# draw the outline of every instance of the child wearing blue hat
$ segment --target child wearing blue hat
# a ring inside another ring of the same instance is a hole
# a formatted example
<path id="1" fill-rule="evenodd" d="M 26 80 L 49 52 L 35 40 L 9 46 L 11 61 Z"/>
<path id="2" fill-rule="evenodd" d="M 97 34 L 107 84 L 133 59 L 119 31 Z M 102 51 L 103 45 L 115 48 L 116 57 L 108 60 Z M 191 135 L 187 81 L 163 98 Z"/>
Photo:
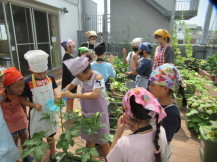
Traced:
<path id="1" fill-rule="evenodd" d="M 136 82 L 135 80 L 136 87 L 142 87 L 147 88 L 148 86 L 149 78 L 152 71 L 152 62 L 150 56 L 150 55 L 152 48 L 151 44 L 147 42 L 143 42 L 139 47 L 139 48 L 135 55 L 133 56 L 132 61 L 133 67 L 134 67 L 131 72 L 127 72 L 126 75 L 128 75 L 132 74 L 137 75 L 136 78 Z M 140 56 L 141 57 L 138 62 L 138 57 Z"/>

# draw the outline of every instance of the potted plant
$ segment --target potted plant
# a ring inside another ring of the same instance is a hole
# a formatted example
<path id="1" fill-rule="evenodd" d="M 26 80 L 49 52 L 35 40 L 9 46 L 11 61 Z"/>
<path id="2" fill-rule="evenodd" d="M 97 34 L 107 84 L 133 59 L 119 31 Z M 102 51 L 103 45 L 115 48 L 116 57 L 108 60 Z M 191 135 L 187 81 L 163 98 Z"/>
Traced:
<path id="1" fill-rule="evenodd" d="M 198 134 L 199 132 L 199 127 L 202 126 L 206 125 L 210 125 L 210 120 L 216 120 L 217 118 L 217 108 L 216 110 L 217 104 L 217 98 L 215 97 L 199 95 L 195 95 L 188 99 L 188 106 L 189 108 L 187 112 L 186 113 L 186 124 L 188 127 L 188 128 L 192 130 Z"/>
<path id="2" fill-rule="evenodd" d="M 207 126 L 203 126 L 199 128 L 201 138 L 200 149 L 200 155 L 202 162 L 212 162 L 217 161 L 216 151 L 217 149 L 217 121 L 210 121 L 211 125 Z"/>
<path id="3" fill-rule="evenodd" d="M 97 130 L 105 126 L 104 125 L 99 123 L 100 119 L 100 113 L 93 114 L 92 118 L 87 118 L 83 116 L 78 112 L 70 113 L 65 113 L 62 111 L 64 106 L 65 106 L 64 101 L 60 100 L 59 101 L 58 103 L 54 103 L 53 102 L 52 109 L 54 112 L 52 113 L 58 113 L 59 115 L 60 121 L 60 125 L 59 125 L 62 131 L 61 136 L 60 134 L 60 139 L 58 139 L 56 144 L 56 148 L 60 149 L 63 151 L 57 153 L 53 158 L 57 158 L 58 156 L 58 162 L 72 161 L 77 162 L 84 162 L 91 161 L 95 162 L 100 160 L 96 160 L 96 157 L 100 157 L 96 147 L 91 148 L 83 147 L 78 144 L 76 145 L 81 146 L 75 152 L 75 153 L 70 152 L 68 148 L 73 147 L 76 143 L 74 139 L 74 137 L 76 137 L 80 135 L 81 131 L 86 134 L 92 136 L 96 134 L 97 134 Z M 21 157 L 23 158 L 31 154 L 35 159 L 37 162 L 41 161 L 46 149 L 49 148 L 49 145 L 41 140 L 44 136 L 45 132 L 41 131 L 43 132 L 36 133 L 34 134 L 32 139 L 28 140 L 25 141 L 24 146 L 26 146 L 26 148 L 23 152 Z M 63 120 L 67 120 L 65 119 L 69 120 L 69 119 L 73 121 L 73 123 L 69 129 L 65 131 L 63 124 Z M 50 117 L 53 117 L 50 115 L 45 113 L 45 117 L 40 120 L 45 120 Z M 104 139 L 108 139 L 110 135 L 105 135 L 102 140 Z M 56 104 L 56 108 L 53 108 L 55 105 Z M 58 123 L 54 123 L 52 124 L 56 124 Z"/>

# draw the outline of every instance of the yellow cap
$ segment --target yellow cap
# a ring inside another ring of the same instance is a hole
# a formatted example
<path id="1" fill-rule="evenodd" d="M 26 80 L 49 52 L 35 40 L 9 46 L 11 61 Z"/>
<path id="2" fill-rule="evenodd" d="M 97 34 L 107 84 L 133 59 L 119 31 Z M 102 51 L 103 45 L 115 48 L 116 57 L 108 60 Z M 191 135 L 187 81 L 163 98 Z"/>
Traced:
<path id="1" fill-rule="evenodd" d="M 154 34 L 154 35 L 158 35 L 164 38 L 166 38 L 170 37 L 170 35 L 168 31 L 164 29 L 159 29 L 155 31 Z"/>

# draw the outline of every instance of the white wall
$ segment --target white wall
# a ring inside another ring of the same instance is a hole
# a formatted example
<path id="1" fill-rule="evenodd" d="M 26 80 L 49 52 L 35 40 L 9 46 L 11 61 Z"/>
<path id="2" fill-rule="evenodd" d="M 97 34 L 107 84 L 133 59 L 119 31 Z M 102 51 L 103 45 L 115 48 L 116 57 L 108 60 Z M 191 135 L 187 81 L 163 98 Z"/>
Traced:
<path id="1" fill-rule="evenodd" d="M 37 1 L 54 7 L 59 8 L 59 26 L 60 38 L 60 42 L 70 38 L 71 39 L 77 44 L 77 31 L 80 30 L 81 26 L 81 19 L 82 5 L 81 1 L 83 0 L 35 0 Z M 65 13 L 61 12 L 62 7 L 63 8 L 67 8 L 68 12 L 69 13 Z M 61 47 L 61 51 L 62 57 L 65 53 L 65 50 Z"/>

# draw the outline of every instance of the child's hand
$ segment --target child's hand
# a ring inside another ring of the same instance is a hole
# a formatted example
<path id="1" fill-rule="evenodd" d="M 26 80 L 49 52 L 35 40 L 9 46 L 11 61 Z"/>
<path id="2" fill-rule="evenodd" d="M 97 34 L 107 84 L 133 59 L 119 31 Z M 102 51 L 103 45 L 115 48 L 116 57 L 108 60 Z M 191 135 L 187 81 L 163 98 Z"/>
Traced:
<path id="1" fill-rule="evenodd" d="M 58 103 L 58 101 L 62 98 L 59 96 L 55 96 L 54 99 L 54 103 Z"/>
<path id="2" fill-rule="evenodd" d="M 135 53 L 138 57 L 139 53 L 143 50 L 139 49 L 135 52 Z"/>
<path id="3" fill-rule="evenodd" d="M 41 111 L 42 107 L 43 106 L 39 104 L 35 104 L 34 109 L 38 111 Z"/>
<path id="4" fill-rule="evenodd" d="M 118 134 L 120 136 L 123 134 L 125 125 L 126 124 L 124 120 L 123 115 L 120 117 L 119 118 L 117 123 L 117 127 L 116 134 Z"/>
<path id="5" fill-rule="evenodd" d="M 125 75 L 126 76 L 130 75 L 130 72 L 126 72 Z"/>
<path id="6" fill-rule="evenodd" d="M 122 53 L 126 58 L 127 53 L 126 48 L 123 48 Z"/>
<path id="7" fill-rule="evenodd" d="M 66 98 L 64 97 L 69 98 L 74 98 L 74 94 L 68 91 L 62 91 L 61 96 L 61 98 Z"/>
<path id="8" fill-rule="evenodd" d="M 109 62 L 112 63 L 114 62 L 114 57 L 112 53 L 109 57 Z"/>

